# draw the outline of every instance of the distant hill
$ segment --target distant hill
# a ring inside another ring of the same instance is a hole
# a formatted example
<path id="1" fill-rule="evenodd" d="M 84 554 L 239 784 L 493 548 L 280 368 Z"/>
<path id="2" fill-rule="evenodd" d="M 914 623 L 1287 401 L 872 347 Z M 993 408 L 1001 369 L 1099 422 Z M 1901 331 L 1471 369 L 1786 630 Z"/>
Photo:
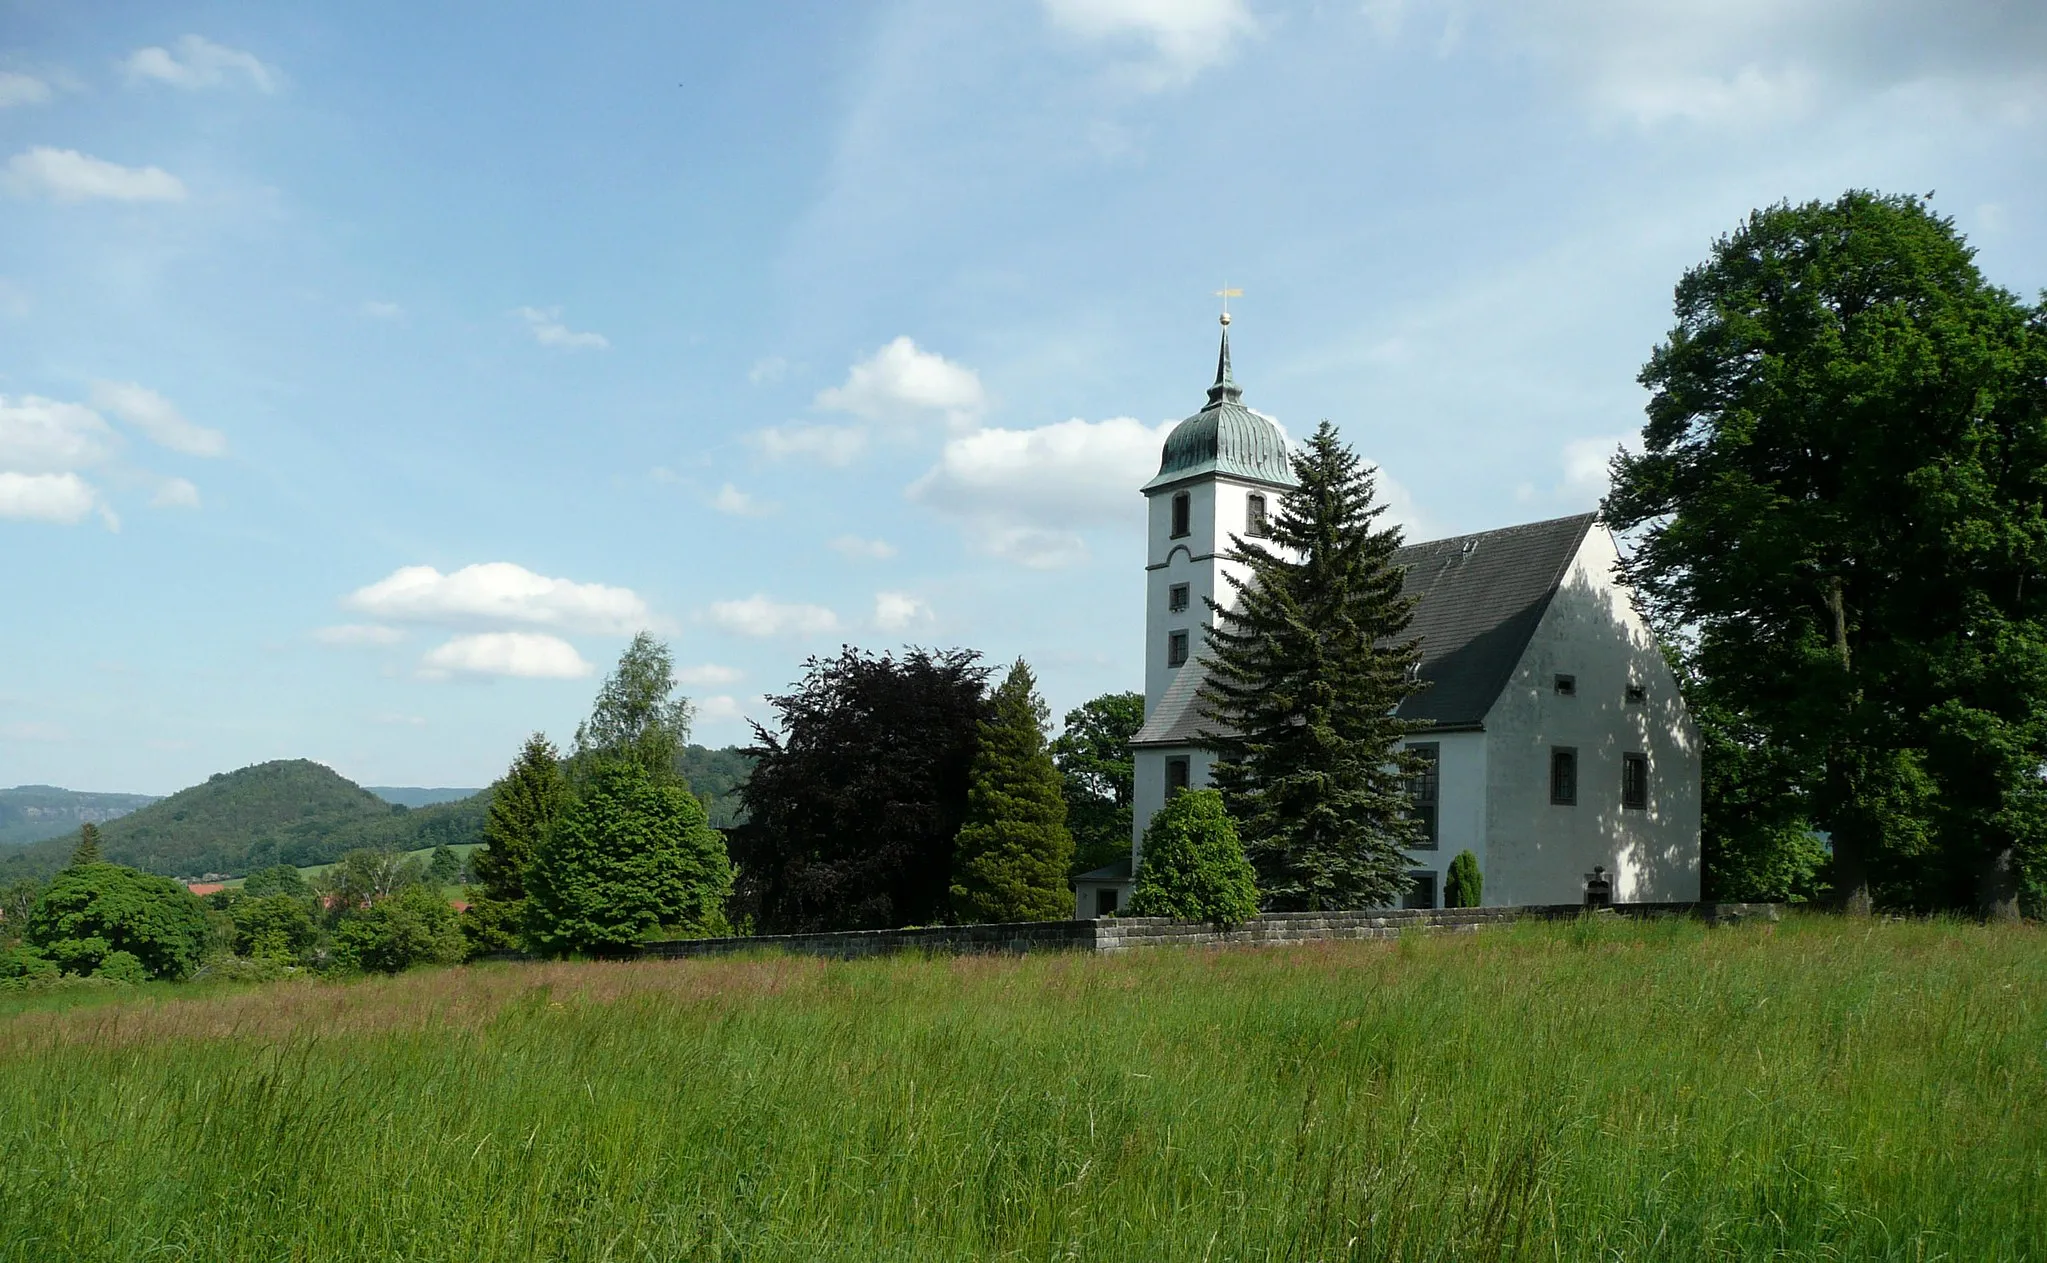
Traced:
<path id="1" fill-rule="evenodd" d="M 388 802 L 413 809 L 465 799 L 482 792 L 479 788 L 438 788 L 366 786 L 367 791 Z"/>
<path id="2" fill-rule="evenodd" d="M 27 785 L 0 791 L 0 845 L 29 843 L 76 832 L 83 823 L 104 824 L 157 801 L 153 795 L 78 792 L 45 785 Z"/>
<path id="3" fill-rule="evenodd" d="M 427 806 L 416 811 L 383 800 L 319 764 L 303 759 L 260 764 L 223 774 L 102 825 L 101 853 L 109 860 L 176 877 L 244 873 L 279 862 L 303 866 L 326 863 L 357 847 L 387 847 L 398 851 L 478 841 L 488 795 Z M 65 864 L 75 840 L 62 836 L 19 849 L 0 863 L 0 881 L 24 874 L 46 875 Z"/>

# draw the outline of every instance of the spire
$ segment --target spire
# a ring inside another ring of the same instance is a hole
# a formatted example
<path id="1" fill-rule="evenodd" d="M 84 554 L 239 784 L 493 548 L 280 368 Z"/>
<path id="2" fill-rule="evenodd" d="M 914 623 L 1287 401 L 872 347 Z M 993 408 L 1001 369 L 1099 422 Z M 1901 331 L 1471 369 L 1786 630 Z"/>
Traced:
<path id="1" fill-rule="evenodd" d="M 1242 390 L 1232 381 L 1228 331 L 1231 318 L 1225 309 L 1220 318 L 1222 329 L 1220 348 L 1215 383 L 1209 388 L 1207 407 L 1213 408 L 1225 401 L 1235 403 L 1241 400 Z"/>

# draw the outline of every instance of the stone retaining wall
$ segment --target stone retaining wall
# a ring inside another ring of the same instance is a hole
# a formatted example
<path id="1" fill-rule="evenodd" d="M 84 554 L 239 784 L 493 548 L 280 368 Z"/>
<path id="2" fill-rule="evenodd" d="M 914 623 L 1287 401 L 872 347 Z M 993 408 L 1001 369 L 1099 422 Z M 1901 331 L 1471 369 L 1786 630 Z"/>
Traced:
<path id="1" fill-rule="evenodd" d="M 1126 917 L 1097 920 L 1011 923 L 653 942 L 642 947 L 642 957 L 677 959 L 762 950 L 836 958 L 851 958 L 906 952 L 933 954 L 1017 954 L 1035 951 L 1117 952 L 1147 946 L 1261 946 L 1323 941 L 1393 938 L 1404 932 L 1473 932 L 1483 927 L 1527 919 L 1574 919 L 1586 911 L 1577 904 L 1466 909 L 1390 910 L 1370 912 L 1265 914 L 1232 931 L 1218 931 L 1208 925 L 1157 918 Z M 1607 911 L 1618 916 L 1692 915 L 1715 924 L 1754 919 L 1778 920 L 1777 904 L 1620 904 Z"/>

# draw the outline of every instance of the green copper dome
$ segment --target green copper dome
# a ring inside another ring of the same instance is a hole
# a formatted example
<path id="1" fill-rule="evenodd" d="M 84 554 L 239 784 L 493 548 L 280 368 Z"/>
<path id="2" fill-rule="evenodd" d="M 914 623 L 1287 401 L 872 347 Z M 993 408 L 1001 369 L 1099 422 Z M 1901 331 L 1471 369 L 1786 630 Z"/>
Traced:
<path id="1" fill-rule="evenodd" d="M 1286 487 L 1296 486 L 1285 443 L 1276 425 L 1241 404 L 1242 389 L 1232 381 L 1227 329 L 1225 324 L 1215 384 L 1209 389 L 1207 405 L 1175 427 L 1164 442 L 1159 474 L 1142 489 L 1147 492 L 1204 475 L 1219 474 Z"/>

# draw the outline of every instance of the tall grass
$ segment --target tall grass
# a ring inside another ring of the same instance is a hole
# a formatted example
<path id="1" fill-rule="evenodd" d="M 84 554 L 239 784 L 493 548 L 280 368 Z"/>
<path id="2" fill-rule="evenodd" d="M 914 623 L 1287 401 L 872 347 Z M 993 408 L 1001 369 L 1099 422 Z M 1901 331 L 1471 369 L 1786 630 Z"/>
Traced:
<path id="1" fill-rule="evenodd" d="M 1514 927 L 1473 936 L 1231 952 L 1160 950 L 1110 958 L 791 960 L 479 967 L 348 984 L 291 983 L 187 999 L 156 997 L 0 1018 L 0 1259 L 392 1260 L 1343 1259 L 2031 1258 L 2047 1243 L 2047 940 L 2038 932 L 1941 924 L 1853 924 L 1819 919 L 1714 931 L 1685 922 Z"/>

